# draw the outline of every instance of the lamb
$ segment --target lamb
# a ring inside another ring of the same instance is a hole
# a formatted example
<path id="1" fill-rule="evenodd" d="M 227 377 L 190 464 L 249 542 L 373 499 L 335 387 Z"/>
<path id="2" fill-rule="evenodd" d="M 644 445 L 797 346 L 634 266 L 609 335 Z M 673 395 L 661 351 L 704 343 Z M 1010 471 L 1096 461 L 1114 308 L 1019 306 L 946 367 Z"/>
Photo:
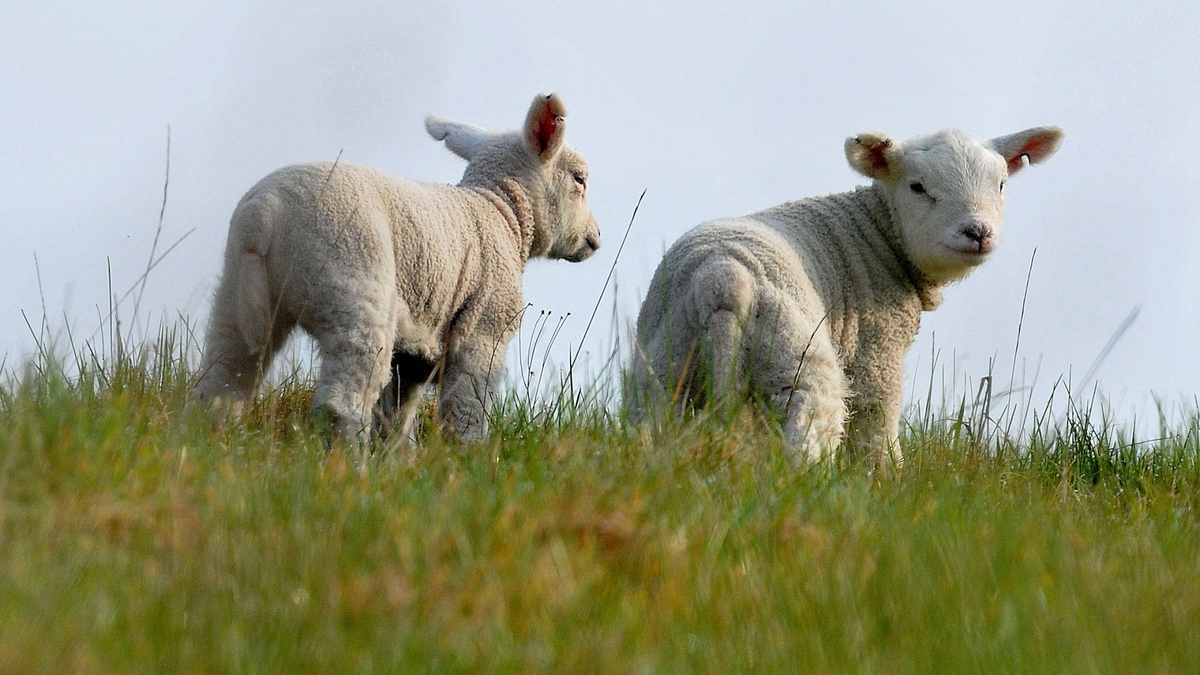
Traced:
<path id="1" fill-rule="evenodd" d="M 637 348 L 626 397 L 635 421 L 648 419 L 672 399 L 677 405 L 727 405 L 750 396 L 778 414 L 786 441 L 803 457 L 814 460 L 831 455 L 845 439 L 850 453 L 870 452 L 881 469 L 900 461 L 898 441 L 904 358 L 918 332 L 920 313 L 939 306 L 942 287 L 962 278 L 992 255 L 1000 237 L 1005 180 L 1029 163 L 1043 162 L 1057 150 L 1064 132 L 1056 127 L 1039 127 L 984 142 L 954 129 L 902 142 L 874 132 L 845 140 L 845 152 L 850 166 L 873 182 L 850 192 L 789 202 L 748 216 L 704 223 L 685 234 L 669 249 L 655 273 L 637 321 Z"/>
<path id="2" fill-rule="evenodd" d="M 316 340 L 321 361 L 312 410 L 340 436 L 364 440 L 377 425 L 408 438 L 425 385 L 438 381 L 440 417 L 464 440 L 480 439 L 488 430 L 484 400 L 496 390 L 504 352 L 523 314 L 522 274 L 530 256 L 582 262 L 599 249 L 599 230 L 586 199 L 588 168 L 582 156 L 564 143 L 566 106 L 557 94 L 535 97 L 521 131 L 493 132 L 432 116 L 425 121 L 428 133 L 468 162 L 458 186 L 413 182 L 373 168 L 339 162 L 290 165 L 273 172 L 249 190 L 234 210 L 194 396 L 201 401 L 218 399 L 237 409 L 256 387 L 273 356 L 298 325 Z"/>

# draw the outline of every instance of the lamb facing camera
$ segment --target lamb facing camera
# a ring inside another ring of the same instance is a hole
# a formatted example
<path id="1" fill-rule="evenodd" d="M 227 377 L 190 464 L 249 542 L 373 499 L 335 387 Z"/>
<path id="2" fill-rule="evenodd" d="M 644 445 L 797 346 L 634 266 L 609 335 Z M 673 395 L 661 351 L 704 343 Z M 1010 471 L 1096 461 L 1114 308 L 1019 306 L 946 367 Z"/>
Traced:
<path id="1" fill-rule="evenodd" d="M 902 142 L 874 132 L 847 139 L 844 148 L 850 166 L 873 182 L 854 191 L 786 203 L 746 217 L 711 221 L 689 231 L 670 248 L 655 273 L 637 321 L 638 342 L 626 397 L 634 420 L 652 418 L 672 402 L 681 407 L 703 404 L 726 405 L 750 397 L 763 402 L 781 418 L 785 439 L 811 460 L 831 455 L 845 439 L 849 449 L 875 452 L 877 462 L 900 461 L 898 438 L 904 359 L 919 328 L 920 312 L 938 307 L 942 286 L 962 278 L 993 254 L 1001 234 L 1005 180 L 1025 166 L 1043 161 L 1055 152 L 1064 133 L 1057 127 L 1038 127 L 985 142 L 955 129 Z"/>
<path id="2" fill-rule="evenodd" d="M 383 425 L 406 438 L 411 429 L 421 394 L 427 384 L 440 382 L 440 417 L 464 439 L 478 439 L 487 433 L 485 402 L 495 390 L 507 344 L 517 331 L 523 307 L 522 274 L 530 256 L 585 261 L 599 246 L 599 230 L 586 199 L 588 172 L 585 160 L 564 142 L 566 107 L 559 95 L 535 97 L 522 130 L 498 133 L 434 117 L 426 119 L 427 132 L 469 163 L 459 184 L 452 186 L 411 181 L 373 168 L 345 163 L 299 164 L 278 169 L 249 190 L 234 211 L 194 396 L 201 400 L 226 399 L 236 408 L 253 392 L 278 349 L 298 326 L 315 338 L 321 361 L 313 413 L 329 420 L 341 436 L 362 439 L 371 428 L 378 401 Z"/>

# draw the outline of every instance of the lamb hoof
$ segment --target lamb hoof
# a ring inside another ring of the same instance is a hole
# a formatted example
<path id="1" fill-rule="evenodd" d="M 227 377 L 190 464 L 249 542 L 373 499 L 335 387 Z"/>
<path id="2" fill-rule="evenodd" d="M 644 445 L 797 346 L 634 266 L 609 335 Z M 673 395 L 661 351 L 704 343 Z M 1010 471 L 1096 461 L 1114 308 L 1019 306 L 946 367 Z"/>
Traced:
<path id="1" fill-rule="evenodd" d="M 326 449 L 331 449 L 335 443 L 339 441 L 350 446 L 366 447 L 369 443 L 370 435 L 370 430 L 364 427 L 358 420 L 351 416 L 344 415 L 328 404 L 323 404 L 316 407 L 313 412 L 313 423 L 316 431 Z"/>

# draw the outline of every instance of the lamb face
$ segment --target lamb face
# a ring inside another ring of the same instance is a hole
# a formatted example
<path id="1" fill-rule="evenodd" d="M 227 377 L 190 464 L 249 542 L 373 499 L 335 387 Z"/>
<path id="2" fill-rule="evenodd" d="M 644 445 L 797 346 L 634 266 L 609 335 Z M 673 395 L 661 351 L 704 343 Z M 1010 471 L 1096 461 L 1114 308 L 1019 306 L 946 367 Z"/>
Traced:
<path id="1" fill-rule="evenodd" d="M 1045 126 L 990 141 L 981 141 L 961 131 L 950 130 L 900 143 L 881 134 L 864 134 L 846 141 L 847 158 L 853 168 L 876 180 L 895 215 L 909 260 L 932 282 L 940 285 L 963 277 L 992 254 L 999 242 L 1004 210 L 1004 188 L 1008 177 L 1023 166 L 1023 157 L 1036 164 L 1054 152 L 1063 134 L 1059 129 Z"/>
<path id="2" fill-rule="evenodd" d="M 544 255 L 550 258 L 579 262 L 591 256 L 600 247 L 600 235 L 597 223 L 587 202 L 588 167 L 583 158 L 571 148 L 564 146 L 550 166 L 543 169 L 541 179 L 543 195 L 547 206 L 547 217 L 545 238 L 549 245 Z"/>
<path id="3" fill-rule="evenodd" d="M 447 147 L 469 161 L 461 185 L 504 191 L 514 198 L 504 181 L 510 180 L 524 192 L 532 210 L 535 230 L 530 255 L 579 262 L 589 258 L 600 246 L 600 236 L 598 226 L 587 202 L 588 166 L 582 156 L 564 142 L 566 107 L 558 94 L 534 98 L 523 130 L 511 132 L 488 132 L 472 126 L 435 118 L 427 119 L 427 130 L 436 139 L 446 141 Z"/>

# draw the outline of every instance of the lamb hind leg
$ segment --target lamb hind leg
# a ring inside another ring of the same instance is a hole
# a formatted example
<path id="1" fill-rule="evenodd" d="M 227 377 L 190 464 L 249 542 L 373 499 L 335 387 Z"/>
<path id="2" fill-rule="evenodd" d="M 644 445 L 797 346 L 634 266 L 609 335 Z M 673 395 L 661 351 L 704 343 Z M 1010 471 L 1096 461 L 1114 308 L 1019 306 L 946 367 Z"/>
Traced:
<path id="1" fill-rule="evenodd" d="M 764 355 L 765 364 L 758 370 L 760 381 L 755 388 L 765 393 L 768 401 L 782 420 L 785 440 L 806 458 L 813 461 L 833 456 L 841 441 L 847 417 L 846 395 L 848 387 L 837 355 L 826 331 L 794 325 L 786 335 L 804 335 L 806 342 L 780 345 Z"/>
<path id="2" fill-rule="evenodd" d="M 628 422 L 635 426 L 645 424 L 658 425 L 666 418 L 670 402 L 665 383 L 661 381 L 647 347 L 640 343 L 636 335 L 632 337 L 633 351 L 629 366 L 623 375 L 623 403 Z M 656 342 L 661 342 L 661 337 L 655 336 Z"/>
<path id="3" fill-rule="evenodd" d="M 236 328 L 213 325 L 208 330 L 199 376 L 193 388 L 193 395 L 199 401 L 205 403 L 219 400 L 227 403 L 235 413 L 244 403 L 256 386 L 261 377 L 261 357 L 252 352 Z"/>
<path id="4" fill-rule="evenodd" d="M 369 313 L 363 312 L 353 317 L 341 316 L 338 321 L 311 331 L 318 343 L 321 359 L 319 379 L 313 402 L 313 411 L 318 420 L 329 424 L 334 432 L 343 438 L 367 442 L 372 428 L 372 413 L 388 375 L 393 331 L 389 330 L 386 321 L 372 321 Z"/>

